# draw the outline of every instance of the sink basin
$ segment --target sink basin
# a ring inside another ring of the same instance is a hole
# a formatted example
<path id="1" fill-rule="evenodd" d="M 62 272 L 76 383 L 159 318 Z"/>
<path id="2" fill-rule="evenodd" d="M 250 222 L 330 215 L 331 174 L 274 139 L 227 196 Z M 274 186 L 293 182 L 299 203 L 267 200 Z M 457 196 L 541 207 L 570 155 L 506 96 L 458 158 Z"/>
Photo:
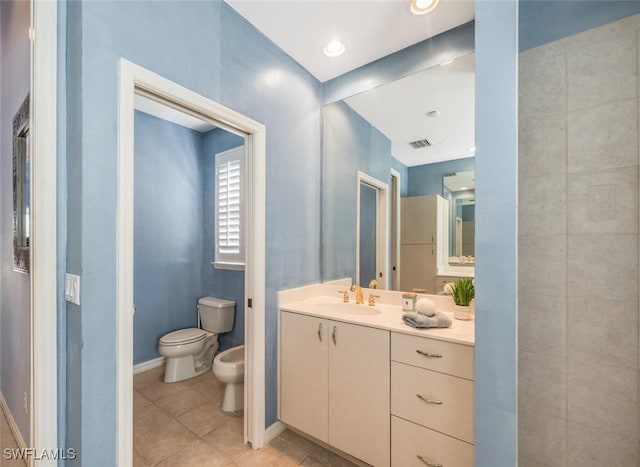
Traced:
<path id="1" fill-rule="evenodd" d="M 374 315 L 382 313 L 379 309 L 364 304 L 360 305 L 354 303 L 334 302 L 329 302 L 327 303 L 321 303 L 315 306 L 316 309 L 320 311 L 340 313 L 340 314 L 363 315 Z"/>

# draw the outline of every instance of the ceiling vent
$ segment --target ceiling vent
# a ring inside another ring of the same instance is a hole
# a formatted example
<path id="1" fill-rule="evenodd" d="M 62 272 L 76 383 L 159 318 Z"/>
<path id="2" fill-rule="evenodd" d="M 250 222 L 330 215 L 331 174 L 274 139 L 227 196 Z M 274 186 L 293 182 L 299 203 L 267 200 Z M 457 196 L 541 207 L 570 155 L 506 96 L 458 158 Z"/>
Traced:
<path id="1" fill-rule="evenodd" d="M 425 138 L 425 139 L 416 140 L 416 141 L 409 142 L 409 145 L 414 149 L 418 149 L 432 146 L 429 140 Z"/>

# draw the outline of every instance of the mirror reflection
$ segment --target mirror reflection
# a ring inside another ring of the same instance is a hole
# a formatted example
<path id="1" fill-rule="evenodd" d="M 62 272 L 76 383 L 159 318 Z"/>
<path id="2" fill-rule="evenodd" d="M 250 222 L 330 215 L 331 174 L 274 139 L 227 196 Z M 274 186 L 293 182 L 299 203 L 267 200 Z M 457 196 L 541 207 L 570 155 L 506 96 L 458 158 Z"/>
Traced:
<path id="1" fill-rule="evenodd" d="M 445 187 L 446 176 L 474 177 L 474 111 L 475 57 L 473 53 L 460 57 L 451 63 L 439 65 L 323 107 L 323 280 L 328 281 L 348 278 L 365 287 L 373 277 L 381 288 L 429 293 L 440 293 L 443 284 L 457 277 L 473 276 L 474 199 L 472 186 Z M 359 183 L 358 172 L 380 181 L 389 187 L 383 201 L 387 203 L 388 222 L 381 228 L 380 218 L 372 214 L 379 211 L 383 197 L 376 197 Z M 374 248 L 382 228 L 386 238 L 383 247 Z M 371 213 L 363 219 L 361 212 Z M 377 202 L 377 210 L 371 206 Z"/>
<path id="2" fill-rule="evenodd" d="M 471 170 L 448 174 L 443 177 L 443 197 L 449 201 L 450 210 L 449 221 L 449 264 L 473 266 L 475 259 L 474 247 L 475 225 L 475 171 Z"/>
<path id="3" fill-rule="evenodd" d="M 16 271 L 28 273 L 30 269 L 30 168 L 29 119 L 29 96 L 27 96 L 13 119 L 13 215 L 13 267 Z"/>

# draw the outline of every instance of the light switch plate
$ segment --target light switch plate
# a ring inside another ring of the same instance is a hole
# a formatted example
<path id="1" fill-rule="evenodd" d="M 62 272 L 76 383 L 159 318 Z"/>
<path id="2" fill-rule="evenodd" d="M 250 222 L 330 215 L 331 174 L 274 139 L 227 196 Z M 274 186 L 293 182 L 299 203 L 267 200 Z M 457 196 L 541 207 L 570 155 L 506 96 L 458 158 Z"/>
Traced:
<path id="1" fill-rule="evenodd" d="M 65 276 L 65 300 L 80 306 L 80 277 L 72 274 L 66 273 Z"/>

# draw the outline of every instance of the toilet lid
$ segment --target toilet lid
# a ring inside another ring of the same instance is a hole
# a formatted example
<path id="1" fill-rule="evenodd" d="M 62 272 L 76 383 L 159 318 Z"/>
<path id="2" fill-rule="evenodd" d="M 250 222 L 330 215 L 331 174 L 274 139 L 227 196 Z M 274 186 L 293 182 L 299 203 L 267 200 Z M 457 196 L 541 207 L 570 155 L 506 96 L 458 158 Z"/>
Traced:
<path id="1" fill-rule="evenodd" d="M 165 335 L 160 339 L 160 343 L 173 345 L 180 344 L 186 344 L 196 342 L 205 338 L 207 333 L 204 330 L 196 328 L 188 328 L 185 329 L 174 331 Z"/>

